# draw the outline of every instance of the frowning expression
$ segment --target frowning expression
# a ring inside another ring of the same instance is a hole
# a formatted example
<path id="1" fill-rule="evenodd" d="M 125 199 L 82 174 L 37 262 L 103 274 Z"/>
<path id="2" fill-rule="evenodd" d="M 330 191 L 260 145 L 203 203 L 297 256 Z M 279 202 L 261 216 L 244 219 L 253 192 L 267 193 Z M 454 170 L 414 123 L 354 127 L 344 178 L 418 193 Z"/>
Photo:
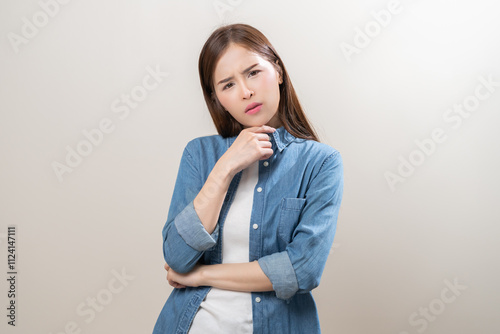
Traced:
<path id="1" fill-rule="evenodd" d="M 247 49 L 235 43 L 229 45 L 219 60 L 215 68 L 214 75 L 214 89 L 217 97 L 222 106 L 245 128 L 256 126 L 260 126 L 265 124 L 276 128 L 280 126 L 277 112 L 280 99 L 279 85 L 282 81 L 278 72 L 272 64 L 258 54 Z"/>

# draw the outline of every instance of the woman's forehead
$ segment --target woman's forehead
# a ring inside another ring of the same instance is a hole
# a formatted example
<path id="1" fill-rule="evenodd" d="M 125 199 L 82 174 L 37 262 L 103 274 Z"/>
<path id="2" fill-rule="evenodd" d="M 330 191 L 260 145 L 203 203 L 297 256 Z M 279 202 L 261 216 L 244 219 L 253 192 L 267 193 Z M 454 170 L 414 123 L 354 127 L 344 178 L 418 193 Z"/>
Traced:
<path id="1" fill-rule="evenodd" d="M 216 68 L 219 67 L 221 68 L 226 67 L 236 67 L 248 61 L 259 61 L 263 58 L 258 54 L 241 46 L 233 44 L 226 49 L 218 60 Z"/>
<path id="2" fill-rule="evenodd" d="M 224 78 L 227 76 L 232 76 L 237 73 L 241 74 L 240 73 L 250 66 L 256 64 L 262 65 L 266 65 L 267 61 L 258 54 L 252 51 L 238 45 L 232 45 L 226 49 L 226 50 L 219 59 L 216 65 L 214 73 L 214 78 L 216 81 Z"/>

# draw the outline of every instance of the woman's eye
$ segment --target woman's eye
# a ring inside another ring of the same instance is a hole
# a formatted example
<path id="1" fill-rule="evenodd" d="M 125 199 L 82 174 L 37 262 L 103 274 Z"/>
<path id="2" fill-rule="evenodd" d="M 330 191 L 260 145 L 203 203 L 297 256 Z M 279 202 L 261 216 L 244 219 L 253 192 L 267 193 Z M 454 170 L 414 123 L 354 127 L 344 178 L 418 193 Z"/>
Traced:
<path id="1" fill-rule="evenodd" d="M 224 90 L 231 87 L 232 83 L 230 83 L 226 84 L 223 88 L 223 90 Z"/>
<path id="2" fill-rule="evenodd" d="M 262 71 L 259 70 L 251 70 L 253 71 L 249 72 L 249 76 L 254 76 L 258 74 L 258 73 Z M 233 83 L 229 83 L 225 85 L 222 89 L 224 90 L 228 89 L 232 87 Z"/>

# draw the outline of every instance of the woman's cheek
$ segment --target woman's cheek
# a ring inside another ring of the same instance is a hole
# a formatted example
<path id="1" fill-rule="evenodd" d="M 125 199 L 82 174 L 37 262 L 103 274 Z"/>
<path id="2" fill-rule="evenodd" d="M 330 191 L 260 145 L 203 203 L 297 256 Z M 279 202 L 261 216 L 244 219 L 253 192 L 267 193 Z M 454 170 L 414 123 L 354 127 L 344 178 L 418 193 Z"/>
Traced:
<path id="1" fill-rule="evenodd" d="M 263 79 L 263 84 L 267 90 L 272 89 L 277 85 L 277 81 L 275 76 L 271 73 L 268 73 Z"/>
<path id="2" fill-rule="evenodd" d="M 224 108 L 224 109 L 229 110 L 231 110 L 231 108 L 228 97 L 228 94 L 223 94 L 223 96 L 219 96 L 219 101 Z"/>

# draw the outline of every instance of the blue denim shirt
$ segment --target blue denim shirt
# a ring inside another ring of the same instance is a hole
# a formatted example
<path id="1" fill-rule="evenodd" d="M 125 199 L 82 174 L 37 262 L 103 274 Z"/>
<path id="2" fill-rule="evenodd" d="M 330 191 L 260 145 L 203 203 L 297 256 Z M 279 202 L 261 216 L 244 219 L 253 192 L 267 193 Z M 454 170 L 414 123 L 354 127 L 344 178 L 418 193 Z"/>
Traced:
<path id="1" fill-rule="evenodd" d="M 257 261 L 272 283 L 273 291 L 263 292 L 252 292 L 252 304 L 254 333 L 271 334 L 288 333 L 320 333 L 319 319 L 311 291 L 318 286 L 334 239 L 338 215 L 343 193 L 343 165 L 340 153 L 329 145 L 295 137 L 282 126 L 270 135 L 274 155 L 265 160 L 260 160 L 258 181 L 255 187 L 249 234 L 249 262 Z M 195 138 L 188 142 L 182 155 L 167 219 L 162 232 L 164 258 L 172 269 L 181 273 L 189 272 L 197 262 L 205 264 L 222 264 L 222 237 L 224 222 L 242 175 L 242 170 L 234 176 L 227 191 L 215 230 L 210 234 L 204 228 L 193 206 L 193 202 L 217 162 L 238 136 L 223 138 L 220 134 Z M 212 287 L 207 286 L 173 289 L 158 317 L 152 334 L 187 333 L 199 306 Z"/>

